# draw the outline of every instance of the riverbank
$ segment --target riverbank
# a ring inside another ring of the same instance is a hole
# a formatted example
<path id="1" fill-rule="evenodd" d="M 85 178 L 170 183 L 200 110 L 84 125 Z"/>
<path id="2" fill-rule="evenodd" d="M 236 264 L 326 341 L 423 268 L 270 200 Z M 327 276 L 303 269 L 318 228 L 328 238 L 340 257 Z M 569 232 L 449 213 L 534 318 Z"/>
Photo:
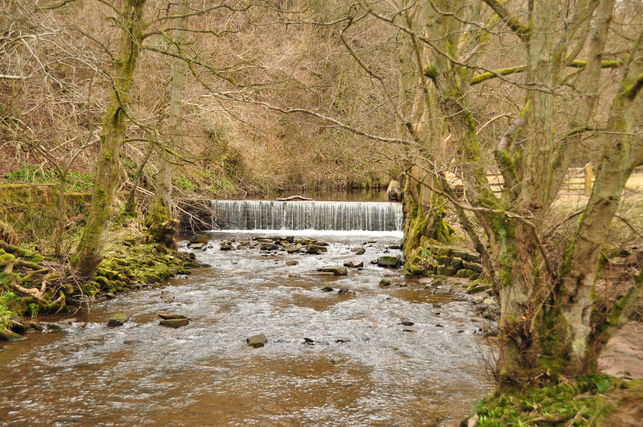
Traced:
<path id="1" fill-rule="evenodd" d="M 497 392 L 481 400 L 475 407 L 474 415 L 461 423 L 462 427 L 482 427 L 523 425 L 528 426 L 551 425 L 580 426 L 638 426 L 643 414 L 641 406 L 643 399 L 643 380 L 625 380 L 602 374 L 598 374 L 571 381 L 566 381 L 547 387 L 529 387 Z"/>
<path id="2" fill-rule="evenodd" d="M 45 256 L 31 249 L 0 241 L 0 265 L 3 269 L 0 273 L 0 340 L 13 341 L 24 339 L 24 335 L 40 327 L 33 320 L 38 314 L 69 312 L 83 306 L 88 307 L 96 301 L 107 298 L 113 298 L 120 293 L 160 284 L 164 280 L 180 274 L 188 274 L 196 264 L 194 254 L 172 250 L 160 245 L 148 243 L 148 236 L 141 230 L 131 226 L 114 232 L 110 236 L 103 259 L 95 276 L 90 280 L 81 280 L 75 276 L 69 266 L 52 257 Z"/>

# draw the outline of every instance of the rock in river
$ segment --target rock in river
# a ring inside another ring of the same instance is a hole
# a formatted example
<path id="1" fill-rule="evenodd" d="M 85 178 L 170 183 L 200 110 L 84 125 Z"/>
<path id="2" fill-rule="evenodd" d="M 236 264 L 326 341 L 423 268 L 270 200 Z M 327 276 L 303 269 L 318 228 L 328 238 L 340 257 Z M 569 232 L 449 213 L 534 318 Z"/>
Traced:
<path id="1" fill-rule="evenodd" d="M 337 276 L 346 276 L 348 272 L 347 271 L 346 267 L 340 266 L 324 266 L 318 269 L 317 270 L 317 271 L 325 273 L 332 273 Z"/>
<path id="2" fill-rule="evenodd" d="M 377 259 L 377 265 L 381 267 L 393 268 L 397 268 L 399 266 L 400 262 L 400 257 L 398 256 L 382 256 Z"/>
<path id="3" fill-rule="evenodd" d="M 186 318 L 180 318 L 178 319 L 162 319 L 159 321 L 159 325 L 167 327 L 176 328 L 182 327 L 188 325 L 190 319 Z"/>
<path id="4" fill-rule="evenodd" d="M 188 325 L 189 320 L 186 316 L 174 314 L 164 313 L 159 313 L 159 317 L 161 317 L 159 324 L 163 326 L 174 328 L 182 327 Z"/>
<path id="5" fill-rule="evenodd" d="M 107 326 L 112 327 L 116 327 L 121 326 L 130 318 L 126 314 L 121 312 L 122 313 L 117 313 L 112 316 L 107 322 Z"/>
<path id="6" fill-rule="evenodd" d="M 249 346 L 256 348 L 258 348 L 262 347 L 268 342 L 267 337 L 263 334 L 259 334 L 247 338 L 246 341 Z"/>
<path id="7" fill-rule="evenodd" d="M 351 268 L 363 268 L 364 266 L 364 265 L 363 261 L 359 262 L 359 263 L 352 261 L 347 261 L 349 262 L 344 262 L 344 267 Z"/>

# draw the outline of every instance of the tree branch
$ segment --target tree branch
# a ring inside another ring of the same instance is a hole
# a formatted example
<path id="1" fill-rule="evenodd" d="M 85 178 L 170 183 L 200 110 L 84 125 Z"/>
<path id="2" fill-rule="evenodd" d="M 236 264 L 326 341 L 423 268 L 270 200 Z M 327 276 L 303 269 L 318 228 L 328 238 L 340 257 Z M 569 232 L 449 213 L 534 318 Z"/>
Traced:
<path id="1" fill-rule="evenodd" d="M 499 69 L 477 75 L 472 78 L 470 85 L 474 85 L 499 76 L 504 76 L 523 72 L 527 69 L 526 65 L 512 67 Z M 601 60 L 601 68 L 616 68 L 623 65 L 621 61 L 613 60 Z M 587 65 L 587 61 L 575 60 L 568 63 L 567 66 L 573 68 L 584 69 Z"/>
<path id="2" fill-rule="evenodd" d="M 483 0 L 500 18 L 504 23 L 524 42 L 528 42 L 530 30 L 529 27 L 525 25 L 517 18 L 513 16 L 506 7 L 496 0 Z"/>

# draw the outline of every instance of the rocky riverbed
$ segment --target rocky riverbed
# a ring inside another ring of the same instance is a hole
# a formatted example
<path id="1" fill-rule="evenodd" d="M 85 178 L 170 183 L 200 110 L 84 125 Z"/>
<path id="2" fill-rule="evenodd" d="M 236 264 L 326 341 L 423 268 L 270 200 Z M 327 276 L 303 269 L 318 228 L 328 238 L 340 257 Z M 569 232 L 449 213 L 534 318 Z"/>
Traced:
<path id="1" fill-rule="evenodd" d="M 131 293 L 100 303 L 70 319 L 41 319 L 46 323 L 60 327 L 31 334 L 29 340 L 6 345 L 0 353 L 0 418 L 3 424 L 16 425 L 52 423 L 73 424 L 276 425 L 287 424 L 348 425 L 453 425 L 467 414 L 475 400 L 491 389 L 487 367 L 491 359 L 486 335 L 493 334 L 494 307 L 483 289 L 469 289 L 452 281 L 467 279 L 406 279 L 399 268 L 399 242 L 397 236 L 264 236 L 215 234 L 190 245 L 199 262 L 207 264 L 189 276 L 170 281 L 166 287 Z M 106 325 L 116 315 L 123 325 Z M 162 320 L 174 320 L 173 325 L 162 325 Z"/>

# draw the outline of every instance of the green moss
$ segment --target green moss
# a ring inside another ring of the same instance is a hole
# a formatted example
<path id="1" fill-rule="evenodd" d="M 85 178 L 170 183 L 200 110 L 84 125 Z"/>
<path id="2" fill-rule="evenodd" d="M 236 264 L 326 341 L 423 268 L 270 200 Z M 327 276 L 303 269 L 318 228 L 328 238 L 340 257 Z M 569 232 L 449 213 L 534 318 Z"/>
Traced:
<path id="1" fill-rule="evenodd" d="M 60 184 L 60 177 L 54 170 L 43 168 L 39 165 L 35 164 L 22 164 L 19 169 L 6 175 L 4 182 L 12 184 L 52 184 L 56 185 Z M 91 189 L 94 183 L 92 174 L 73 171 L 69 171 L 65 178 L 65 186 L 67 191 L 74 192 L 85 192 Z"/>
<path id="2" fill-rule="evenodd" d="M 553 425 L 586 426 L 599 425 L 600 421 L 612 413 L 616 408 L 610 396 L 620 394 L 622 389 L 633 387 L 640 390 L 642 381 L 629 382 L 603 375 L 592 375 L 577 380 L 560 383 L 547 387 L 538 387 L 514 389 L 492 395 L 484 399 L 476 406 L 475 411 L 479 418 L 479 426 L 509 426 Z"/>

